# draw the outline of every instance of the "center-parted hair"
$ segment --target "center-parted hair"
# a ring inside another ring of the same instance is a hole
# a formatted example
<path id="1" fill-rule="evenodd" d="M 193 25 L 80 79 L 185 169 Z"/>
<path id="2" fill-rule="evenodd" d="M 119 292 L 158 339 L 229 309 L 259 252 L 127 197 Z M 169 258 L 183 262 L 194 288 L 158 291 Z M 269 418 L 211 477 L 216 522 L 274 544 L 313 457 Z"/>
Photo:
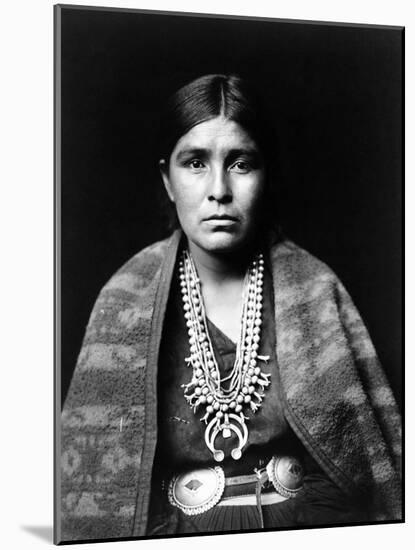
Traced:
<path id="1" fill-rule="evenodd" d="M 169 98 L 165 108 L 161 115 L 158 142 L 158 158 L 165 160 L 168 170 L 168 165 L 171 154 L 178 140 L 196 125 L 220 116 L 224 117 L 239 124 L 250 136 L 259 148 L 264 160 L 266 176 L 266 193 L 267 197 L 264 203 L 264 213 L 268 224 L 276 221 L 275 178 L 275 169 L 277 165 L 276 136 L 267 111 L 258 94 L 247 81 L 236 75 L 209 74 L 192 81 L 181 88 Z M 168 219 L 170 228 L 176 227 L 178 223 L 174 208 L 168 215 Z M 273 212 L 269 211 L 273 205 Z"/>

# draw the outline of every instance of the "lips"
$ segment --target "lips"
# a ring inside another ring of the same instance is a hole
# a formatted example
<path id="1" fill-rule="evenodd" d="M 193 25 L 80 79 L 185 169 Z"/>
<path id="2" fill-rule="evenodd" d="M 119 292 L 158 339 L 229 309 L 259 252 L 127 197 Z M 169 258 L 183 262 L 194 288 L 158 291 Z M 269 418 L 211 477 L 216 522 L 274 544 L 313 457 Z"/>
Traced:
<path id="1" fill-rule="evenodd" d="M 224 215 L 213 215 L 205 219 L 206 221 L 213 220 L 235 221 L 239 220 L 236 218 L 238 217 L 223 214 Z"/>

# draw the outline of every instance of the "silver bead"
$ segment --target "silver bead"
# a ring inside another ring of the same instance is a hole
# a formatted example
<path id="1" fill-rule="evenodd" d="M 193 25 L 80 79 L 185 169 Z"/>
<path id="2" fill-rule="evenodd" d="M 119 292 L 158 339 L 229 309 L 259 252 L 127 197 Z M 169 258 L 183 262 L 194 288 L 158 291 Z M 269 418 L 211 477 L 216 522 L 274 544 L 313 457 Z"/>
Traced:
<path id="1" fill-rule="evenodd" d="M 231 450 L 231 455 L 234 460 L 238 460 L 240 459 L 242 455 L 242 451 L 238 448 Z"/>
<path id="2" fill-rule="evenodd" d="M 215 461 L 219 462 L 223 461 L 224 457 L 224 452 L 221 450 L 216 450 L 213 455 Z"/>

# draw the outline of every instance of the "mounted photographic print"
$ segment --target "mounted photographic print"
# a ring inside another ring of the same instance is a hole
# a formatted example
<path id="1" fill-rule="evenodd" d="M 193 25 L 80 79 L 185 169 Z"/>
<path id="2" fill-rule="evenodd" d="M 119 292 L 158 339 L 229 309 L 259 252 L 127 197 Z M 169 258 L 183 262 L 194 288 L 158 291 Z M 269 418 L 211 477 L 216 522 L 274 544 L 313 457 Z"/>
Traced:
<path id="1" fill-rule="evenodd" d="M 401 492 L 402 326 L 403 59 L 404 29 L 397 27 L 196 14 L 59 5 L 55 8 L 55 209 L 56 215 L 55 544 L 69 543 L 402 522 L 404 518 Z"/>

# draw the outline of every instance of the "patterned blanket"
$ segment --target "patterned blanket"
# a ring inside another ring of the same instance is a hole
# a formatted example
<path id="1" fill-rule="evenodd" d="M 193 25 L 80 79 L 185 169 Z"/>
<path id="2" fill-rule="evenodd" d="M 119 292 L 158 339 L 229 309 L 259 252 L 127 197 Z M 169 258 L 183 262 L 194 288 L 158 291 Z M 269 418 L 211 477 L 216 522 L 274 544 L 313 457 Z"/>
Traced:
<path id="1" fill-rule="evenodd" d="M 57 476 L 58 513 L 57 541 L 76 541 L 145 536 L 150 494 L 152 467 L 157 439 L 157 364 L 164 317 L 180 236 L 177 230 L 170 238 L 150 246 L 136 255 L 121 268 L 102 289 L 94 306 L 62 413 L 61 430 L 57 443 L 61 451 L 61 466 Z M 372 521 L 401 519 L 400 470 L 400 417 L 392 394 L 366 329 L 348 294 L 334 273 L 323 263 L 288 240 L 281 240 L 270 249 L 274 283 L 277 355 L 286 418 L 306 448 L 333 480 L 347 492 L 367 495 Z"/>

